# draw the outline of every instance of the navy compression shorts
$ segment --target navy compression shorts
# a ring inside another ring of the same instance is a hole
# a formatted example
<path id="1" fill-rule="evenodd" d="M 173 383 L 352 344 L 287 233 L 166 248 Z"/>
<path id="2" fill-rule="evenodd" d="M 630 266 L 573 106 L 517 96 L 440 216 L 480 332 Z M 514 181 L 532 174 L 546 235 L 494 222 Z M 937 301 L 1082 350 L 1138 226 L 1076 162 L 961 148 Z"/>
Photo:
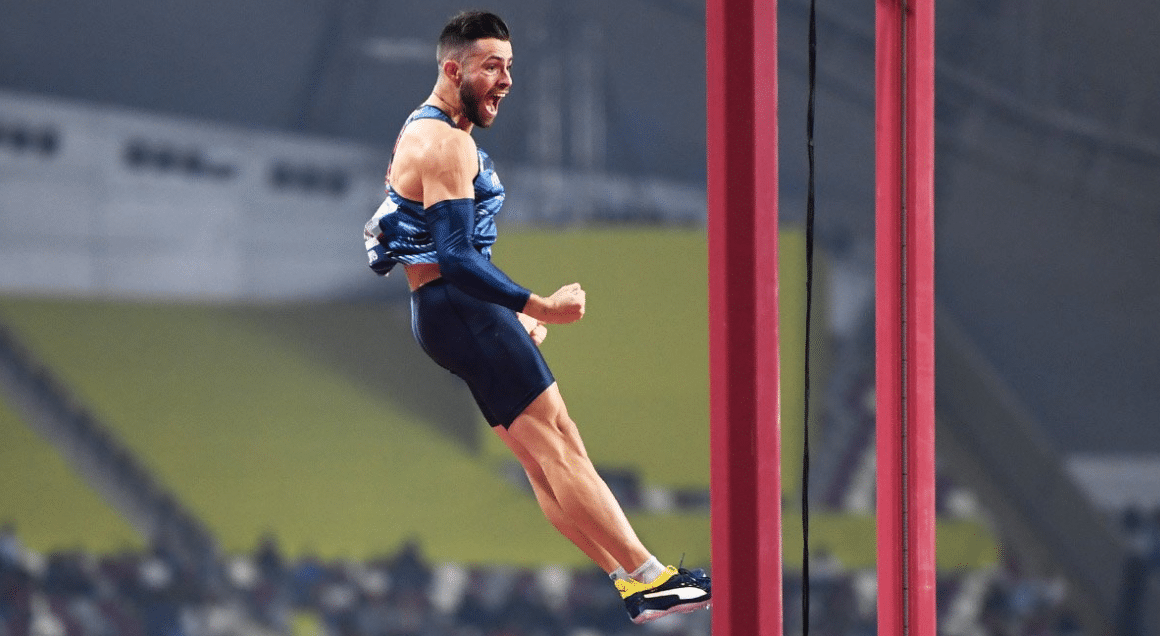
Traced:
<path id="1" fill-rule="evenodd" d="M 434 361 L 466 382 L 489 425 L 508 427 L 527 406 L 555 381 L 539 350 L 512 310 L 474 298 L 442 278 L 424 285 L 411 293 L 412 329 L 417 342 Z"/>

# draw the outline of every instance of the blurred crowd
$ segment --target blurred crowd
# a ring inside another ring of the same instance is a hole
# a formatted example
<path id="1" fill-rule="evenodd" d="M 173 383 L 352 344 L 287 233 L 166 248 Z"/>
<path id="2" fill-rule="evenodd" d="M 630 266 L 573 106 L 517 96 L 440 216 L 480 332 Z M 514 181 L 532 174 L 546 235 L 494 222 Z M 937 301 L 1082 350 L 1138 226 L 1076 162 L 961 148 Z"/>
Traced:
<path id="1" fill-rule="evenodd" d="M 389 557 L 368 562 L 328 561 L 312 558 L 284 560 L 273 538 L 266 540 L 251 554 L 226 558 L 223 582 L 208 583 L 162 548 L 101 557 L 82 551 L 63 551 L 44 556 L 24 548 L 10 528 L 0 533 L 0 636 L 270 636 L 276 634 L 333 636 L 620 636 L 647 634 L 654 636 L 701 636 L 709 633 L 709 612 L 668 617 L 642 628 L 631 623 L 613 585 L 602 571 L 490 566 L 433 565 L 423 557 L 417 544 L 408 544 Z"/>
<path id="2" fill-rule="evenodd" d="M 78 551 L 62 551 L 43 556 L 25 548 L 10 527 L 0 531 L 0 636 L 709 636 L 711 612 L 676 615 L 640 627 L 631 623 L 613 586 L 600 570 L 431 564 L 416 543 L 406 544 L 394 555 L 367 562 L 327 561 L 313 558 L 285 559 L 273 538 L 264 540 L 252 553 L 227 558 L 222 581 L 210 584 L 161 548 L 104 556 Z M 938 597 L 940 633 L 949 636 L 1080 636 L 1084 633 L 1068 610 L 1063 583 L 1020 576 L 1012 566 L 940 576 Z M 873 636 L 876 632 L 874 571 L 850 571 L 821 554 L 811 566 L 810 633 L 819 636 Z M 784 582 L 785 634 L 802 632 L 801 575 L 787 571 Z"/>

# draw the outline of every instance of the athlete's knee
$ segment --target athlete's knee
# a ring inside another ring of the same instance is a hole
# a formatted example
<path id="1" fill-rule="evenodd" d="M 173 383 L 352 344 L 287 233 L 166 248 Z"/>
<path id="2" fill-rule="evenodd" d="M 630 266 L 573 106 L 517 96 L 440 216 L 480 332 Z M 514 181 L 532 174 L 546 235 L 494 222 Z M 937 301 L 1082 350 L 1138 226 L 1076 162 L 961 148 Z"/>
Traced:
<path id="1" fill-rule="evenodd" d="M 576 431 L 575 425 L 565 413 L 557 417 L 541 418 L 525 414 L 516 420 L 509 430 L 521 443 L 530 456 L 541 469 L 549 469 L 550 464 L 561 464 L 568 467 L 574 467 L 578 462 L 587 461 L 587 455 Z"/>

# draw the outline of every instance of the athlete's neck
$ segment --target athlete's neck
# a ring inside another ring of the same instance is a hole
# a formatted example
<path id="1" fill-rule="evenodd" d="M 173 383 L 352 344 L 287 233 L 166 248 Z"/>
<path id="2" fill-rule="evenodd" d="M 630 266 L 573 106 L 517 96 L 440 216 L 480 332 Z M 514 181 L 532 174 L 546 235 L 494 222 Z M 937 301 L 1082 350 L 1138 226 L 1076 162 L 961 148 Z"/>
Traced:
<path id="1" fill-rule="evenodd" d="M 469 133 L 473 130 L 473 125 L 467 118 L 465 114 L 460 99 L 446 98 L 442 96 L 438 85 L 435 89 L 424 103 L 438 109 L 452 119 L 456 127 Z"/>

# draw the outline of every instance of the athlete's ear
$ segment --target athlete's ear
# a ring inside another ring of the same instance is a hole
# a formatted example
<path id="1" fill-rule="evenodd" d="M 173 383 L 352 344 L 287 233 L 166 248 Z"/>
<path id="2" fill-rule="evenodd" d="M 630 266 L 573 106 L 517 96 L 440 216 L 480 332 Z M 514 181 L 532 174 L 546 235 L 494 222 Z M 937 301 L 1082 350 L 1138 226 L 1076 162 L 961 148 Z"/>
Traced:
<path id="1" fill-rule="evenodd" d="M 461 78 L 461 66 L 458 60 L 451 58 L 447 58 L 442 64 L 442 73 L 457 86 L 460 84 Z"/>

